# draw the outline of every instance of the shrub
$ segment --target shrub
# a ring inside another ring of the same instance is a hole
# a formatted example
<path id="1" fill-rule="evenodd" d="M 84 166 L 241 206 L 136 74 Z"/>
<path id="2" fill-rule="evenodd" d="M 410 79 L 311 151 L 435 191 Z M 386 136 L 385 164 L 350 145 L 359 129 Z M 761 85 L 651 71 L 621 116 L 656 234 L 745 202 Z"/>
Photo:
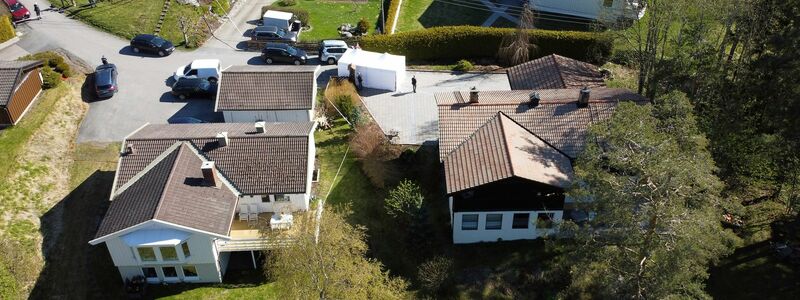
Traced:
<path id="1" fill-rule="evenodd" d="M 7 41 L 15 37 L 16 35 L 14 28 L 9 17 L 7 16 L 0 16 L 0 43 Z"/>
<path id="2" fill-rule="evenodd" d="M 296 0 L 281 0 L 277 2 L 278 5 L 284 7 L 293 6 L 297 4 Z"/>
<path id="3" fill-rule="evenodd" d="M 42 69 L 41 73 L 43 79 L 43 83 L 42 85 L 43 89 L 48 89 L 56 87 L 61 83 L 61 74 L 53 70 L 49 65 L 45 65 Z"/>
<path id="4" fill-rule="evenodd" d="M 418 267 L 417 278 L 423 290 L 431 294 L 438 294 L 442 292 L 443 288 L 447 286 L 453 267 L 453 262 L 451 258 L 443 257 L 439 256 L 423 263 Z"/>
<path id="5" fill-rule="evenodd" d="M 467 71 L 471 71 L 474 67 L 473 65 L 470 61 L 462 59 L 463 60 L 459 60 L 453 68 L 454 71 L 462 71 L 466 72 Z"/>
<path id="6" fill-rule="evenodd" d="M 357 105 L 355 105 L 354 101 L 350 95 L 337 95 L 333 101 L 339 110 L 344 116 L 346 118 L 353 124 L 358 123 L 358 119 L 360 116 L 360 112 L 358 112 L 359 109 Z"/>
<path id="7" fill-rule="evenodd" d="M 362 37 L 359 45 L 365 50 L 403 55 L 408 59 L 423 60 L 454 60 L 466 58 L 495 58 L 503 37 L 512 33 L 517 29 L 509 28 L 497 28 L 470 26 L 447 26 L 399 33 L 391 35 L 374 35 Z M 580 60 L 601 64 L 607 60 L 611 52 L 612 46 L 612 40 L 609 35 L 601 33 L 566 31 L 554 31 L 533 29 L 530 33 L 537 47 L 530 57 L 536 58 L 555 53 L 564 56 Z"/>
<path id="8" fill-rule="evenodd" d="M 361 18 L 361 19 L 357 24 L 356 28 L 358 36 L 359 35 L 366 35 L 368 32 L 370 25 L 368 21 L 364 18 Z"/>
<path id="9" fill-rule="evenodd" d="M 20 60 L 39 60 L 43 61 L 44 65 L 50 67 L 52 71 L 58 72 L 62 76 L 67 78 L 72 76 L 70 66 L 66 62 L 62 56 L 54 52 L 50 51 L 46 51 L 21 57 Z"/>
<path id="10" fill-rule="evenodd" d="M 389 194 L 384 203 L 385 208 L 388 214 L 406 226 L 410 225 L 420 217 L 424 198 L 421 190 L 418 184 L 409 180 L 402 180 L 395 188 L 390 190 Z"/>
<path id="11" fill-rule="evenodd" d="M 298 8 L 288 7 L 284 7 L 277 5 L 270 5 L 266 6 L 263 6 L 261 10 L 261 16 L 268 10 L 274 10 L 293 13 L 297 19 L 298 18 L 302 22 L 303 26 L 307 26 L 310 22 L 309 12 L 307 10 Z"/>
<path id="12" fill-rule="evenodd" d="M 388 8 L 386 17 L 385 22 L 385 28 L 382 29 L 384 34 L 391 34 L 392 27 L 394 26 L 395 22 L 394 23 L 395 17 L 399 12 L 399 6 L 400 0 L 390 0 L 390 3 Z"/>
<path id="13" fill-rule="evenodd" d="M 355 156 L 360 160 L 362 170 L 373 185 L 379 188 L 385 187 L 387 182 L 396 177 L 399 173 L 395 165 L 390 161 L 399 155 L 399 147 L 390 143 L 381 130 L 374 122 L 370 122 L 358 125 L 350 140 L 350 146 Z"/>
<path id="14" fill-rule="evenodd" d="M 211 2 L 211 6 L 212 10 L 213 13 L 219 16 L 223 16 L 230 11 L 230 4 L 229 0 L 216 0 Z"/>

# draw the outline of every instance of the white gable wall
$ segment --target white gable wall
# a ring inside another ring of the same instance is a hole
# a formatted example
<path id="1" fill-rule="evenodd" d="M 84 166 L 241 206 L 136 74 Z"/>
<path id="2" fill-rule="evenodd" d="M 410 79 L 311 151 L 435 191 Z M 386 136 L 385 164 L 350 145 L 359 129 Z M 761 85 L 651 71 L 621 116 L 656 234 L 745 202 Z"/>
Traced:
<path id="1" fill-rule="evenodd" d="M 534 239 L 546 236 L 555 233 L 555 229 L 536 229 L 536 222 L 538 214 L 549 213 L 555 214 L 553 220 L 555 224 L 562 220 L 563 211 L 495 211 L 487 212 L 481 211 L 479 212 L 457 212 L 453 213 L 453 224 L 452 228 L 453 234 L 453 243 L 458 244 L 485 242 L 491 242 L 530 239 Z M 520 229 L 512 229 L 513 215 L 518 213 L 524 213 L 529 214 L 528 228 Z M 470 214 L 478 214 L 478 225 L 476 230 L 466 230 L 462 229 L 462 221 L 464 216 Z M 486 229 L 487 214 L 503 214 L 501 229 Z"/>

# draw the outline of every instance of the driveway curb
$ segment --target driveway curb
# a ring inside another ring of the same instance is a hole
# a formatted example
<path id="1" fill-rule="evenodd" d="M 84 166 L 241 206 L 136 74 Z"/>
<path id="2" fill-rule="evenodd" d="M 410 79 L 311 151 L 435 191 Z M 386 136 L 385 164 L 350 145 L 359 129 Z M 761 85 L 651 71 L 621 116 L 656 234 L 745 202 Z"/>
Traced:
<path id="1" fill-rule="evenodd" d="M 5 49 L 15 44 L 20 40 L 19 36 L 17 36 L 5 42 L 1 43 L 0 44 L 0 51 Z"/>

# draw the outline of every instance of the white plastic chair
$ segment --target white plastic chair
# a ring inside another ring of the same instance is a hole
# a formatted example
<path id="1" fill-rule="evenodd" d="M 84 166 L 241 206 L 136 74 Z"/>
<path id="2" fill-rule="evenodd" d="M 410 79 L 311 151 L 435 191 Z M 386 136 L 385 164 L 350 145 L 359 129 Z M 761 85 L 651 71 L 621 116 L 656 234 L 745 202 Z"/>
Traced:
<path id="1" fill-rule="evenodd" d="M 239 207 L 239 220 L 242 221 L 248 221 L 249 217 L 249 208 L 247 204 L 240 204 Z"/>

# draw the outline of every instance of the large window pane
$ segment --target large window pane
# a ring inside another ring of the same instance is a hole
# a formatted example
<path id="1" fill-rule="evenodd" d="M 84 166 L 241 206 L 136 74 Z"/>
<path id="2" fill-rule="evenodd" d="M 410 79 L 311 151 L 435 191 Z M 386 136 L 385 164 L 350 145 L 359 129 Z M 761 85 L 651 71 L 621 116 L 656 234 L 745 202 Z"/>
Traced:
<path id="1" fill-rule="evenodd" d="M 478 226 L 478 214 L 466 214 L 462 216 L 462 230 L 477 230 Z"/>
<path id="2" fill-rule="evenodd" d="M 513 221 L 512 228 L 515 229 L 525 229 L 529 228 L 530 213 L 515 213 L 513 216 Z"/>
<path id="3" fill-rule="evenodd" d="M 177 271 L 175 267 L 162 267 L 162 272 L 164 273 L 164 277 L 167 278 L 177 278 Z"/>
<path id="4" fill-rule="evenodd" d="M 542 229 L 549 229 L 553 228 L 553 223 L 554 213 L 539 213 L 537 217 L 537 228 Z"/>
<path id="5" fill-rule="evenodd" d="M 188 244 L 188 242 L 183 242 L 181 245 L 182 250 L 185 258 L 189 258 L 191 255 L 190 250 Z"/>
<path id="6" fill-rule="evenodd" d="M 159 249 L 161 253 L 162 259 L 165 261 L 174 261 L 178 260 L 178 257 L 177 252 L 175 247 L 159 247 Z"/>
<path id="7" fill-rule="evenodd" d="M 502 228 L 502 219 L 503 215 L 501 214 L 487 214 L 487 216 L 485 228 L 487 230 L 498 230 Z"/>
<path id="8" fill-rule="evenodd" d="M 198 277 L 197 271 L 195 266 L 183 266 L 182 268 L 184 276 L 185 277 Z"/>
<path id="9" fill-rule="evenodd" d="M 143 275 L 144 273 L 145 278 L 150 279 L 158 279 L 158 276 L 154 267 L 143 267 L 142 269 Z"/>
<path id="10" fill-rule="evenodd" d="M 156 256 L 153 248 L 149 247 L 138 247 L 137 250 L 142 261 L 156 261 Z"/>

